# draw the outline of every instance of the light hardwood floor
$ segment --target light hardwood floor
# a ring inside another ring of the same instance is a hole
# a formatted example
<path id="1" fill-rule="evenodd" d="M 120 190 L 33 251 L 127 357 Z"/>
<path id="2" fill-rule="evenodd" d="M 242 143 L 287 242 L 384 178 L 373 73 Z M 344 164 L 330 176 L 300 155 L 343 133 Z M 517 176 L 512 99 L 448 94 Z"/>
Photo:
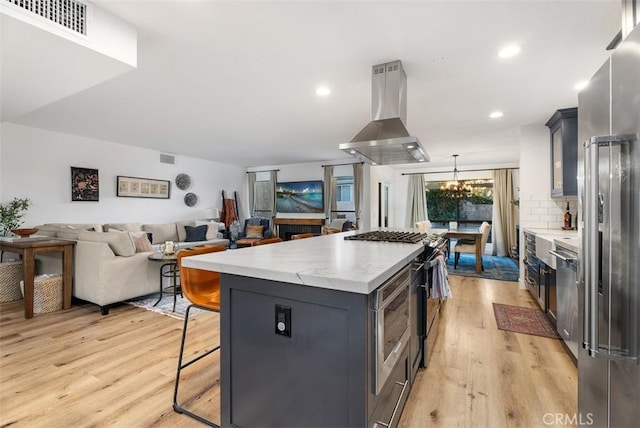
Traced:
<path id="1" fill-rule="evenodd" d="M 20 302 L 0 304 L 0 427 L 195 427 L 203 425 L 172 411 L 173 386 L 182 321 L 126 305 L 113 308 L 108 316 L 102 316 L 96 306 L 86 305 L 25 320 Z M 450 276 L 454 298 L 446 302 L 438 334 L 437 347 L 428 368 L 420 370 L 400 421 L 401 427 L 544 427 L 556 413 L 572 415 L 576 412 L 577 378 L 576 369 L 558 340 L 501 331 L 496 328 L 491 302 L 534 307 L 533 300 L 513 282 L 502 282 Z M 217 385 L 219 361 L 217 354 L 186 369 L 181 397 L 192 397 L 186 405 L 219 422 L 219 389 Z M 218 342 L 218 314 L 205 313 L 194 318 L 186 356 Z"/>

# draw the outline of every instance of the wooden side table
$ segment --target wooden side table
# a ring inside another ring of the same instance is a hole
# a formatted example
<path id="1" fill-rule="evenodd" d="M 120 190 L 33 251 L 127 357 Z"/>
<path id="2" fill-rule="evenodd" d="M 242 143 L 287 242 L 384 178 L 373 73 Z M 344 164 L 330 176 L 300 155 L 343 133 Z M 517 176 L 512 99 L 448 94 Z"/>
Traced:
<path id="1" fill-rule="evenodd" d="M 71 306 L 73 263 L 73 249 L 76 243 L 75 241 L 48 238 L 46 239 L 39 239 L 28 238 L 11 241 L 0 241 L 0 251 L 7 251 L 21 255 L 24 275 L 24 296 L 25 318 L 28 319 L 33 318 L 34 283 L 35 269 L 35 255 L 50 252 L 63 252 L 63 309 L 69 309 Z"/>

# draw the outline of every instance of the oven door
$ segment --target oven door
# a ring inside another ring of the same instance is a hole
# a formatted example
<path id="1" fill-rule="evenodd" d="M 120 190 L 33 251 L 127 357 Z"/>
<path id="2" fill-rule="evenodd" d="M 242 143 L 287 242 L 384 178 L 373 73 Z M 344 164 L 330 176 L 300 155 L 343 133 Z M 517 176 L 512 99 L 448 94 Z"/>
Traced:
<path id="1" fill-rule="evenodd" d="M 410 337 L 410 266 L 407 266 L 389 281 L 380 287 L 376 293 L 375 306 L 374 310 L 376 354 L 375 359 L 375 383 L 376 395 L 380 392 L 399 359 L 405 346 L 409 343 Z"/>

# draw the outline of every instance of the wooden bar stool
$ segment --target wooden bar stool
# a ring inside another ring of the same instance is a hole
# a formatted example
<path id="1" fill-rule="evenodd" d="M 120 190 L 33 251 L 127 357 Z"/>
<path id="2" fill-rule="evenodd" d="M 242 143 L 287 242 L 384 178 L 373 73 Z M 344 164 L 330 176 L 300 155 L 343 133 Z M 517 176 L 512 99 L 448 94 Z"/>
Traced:
<path id="1" fill-rule="evenodd" d="M 225 246 L 208 246 L 198 248 L 181 250 L 177 254 L 177 261 L 180 272 L 182 290 L 184 295 L 191 303 L 186 310 L 180 348 L 173 398 L 173 407 L 175 412 L 187 415 L 209 426 L 220 427 L 217 424 L 180 406 L 177 401 L 181 370 L 220 349 L 219 345 L 192 359 L 187 362 L 183 363 L 183 354 L 188 325 L 190 309 L 194 307 L 204 310 L 215 312 L 220 312 L 220 274 L 216 272 L 184 267 L 182 263 L 182 258 L 197 255 L 227 250 Z"/>

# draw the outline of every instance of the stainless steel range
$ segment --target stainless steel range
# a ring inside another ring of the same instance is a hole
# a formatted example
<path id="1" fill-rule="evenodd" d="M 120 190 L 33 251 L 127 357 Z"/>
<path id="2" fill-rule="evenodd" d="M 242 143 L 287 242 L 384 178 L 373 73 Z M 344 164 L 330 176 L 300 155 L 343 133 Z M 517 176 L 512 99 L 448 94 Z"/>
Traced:
<path id="1" fill-rule="evenodd" d="M 407 232 L 399 231 L 371 231 L 344 237 L 345 240 L 379 241 L 385 242 L 389 242 L 412 243 L 412 244 L 419 243 L 429 235 L 425 233 Z"/>

